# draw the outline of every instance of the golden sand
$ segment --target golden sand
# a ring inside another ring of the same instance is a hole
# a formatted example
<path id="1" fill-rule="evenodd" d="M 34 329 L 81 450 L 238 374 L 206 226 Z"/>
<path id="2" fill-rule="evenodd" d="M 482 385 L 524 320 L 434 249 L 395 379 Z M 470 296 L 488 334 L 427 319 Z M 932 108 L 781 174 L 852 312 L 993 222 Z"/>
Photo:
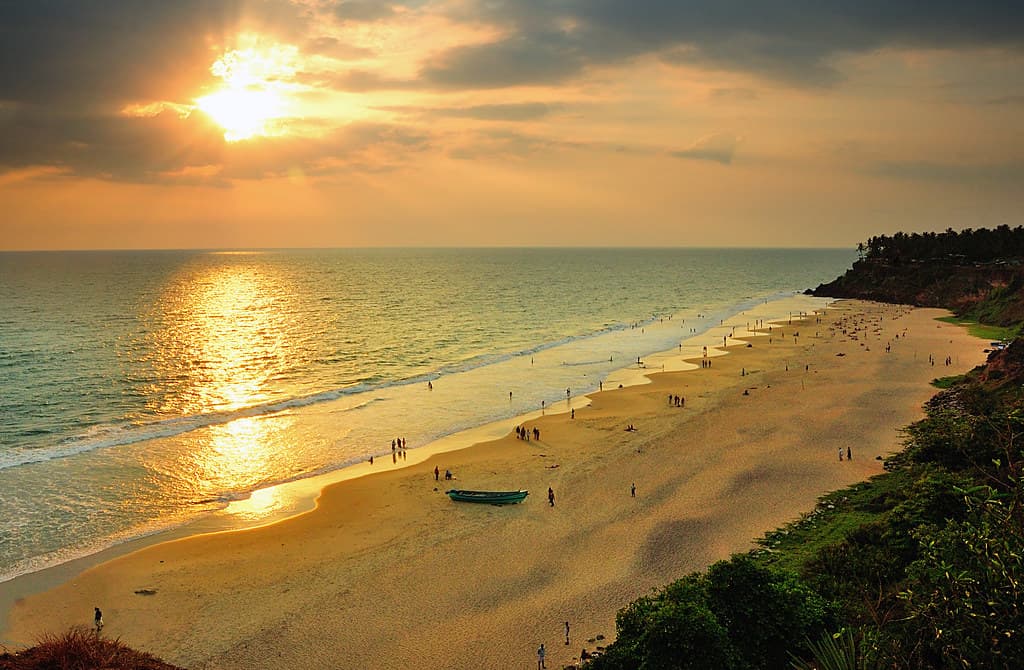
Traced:
<path id="1" fill-rule="evenodd" d="M 651 383 L 593 393 L 589 407 L 528 421 L 542 431 L 540 441 L 516 440 L 510 423 L 507 437 L 435 456 L 414 465 L 341 482 L 324 489 L 315 511 L 259 529 L 194 537 L 153 546 L 92 568 L 56 588 L 17 601 L 1 638 L 30 643 L 39 633 L 90 622 L 94 604 L 103 608 L 108 635 L 188 668 L 495 668 L 534 667 L 538 644 L 546 644 L 548 667 L 563 668 L 599 635 L 613 638 L 615 612 L 636 597 L 732 553 L 752 548 L 754 539 L 811 509 L 819 495 L 882 472 L 880 459 L 900 447 L 900 428 L 920 417 L 922 403 L 934 393 L 930 379 L 963 372 L 984 361 L 983 343 L 960 328 L 933 320 L 943 312 L 843 300 L 819 319 L 773 327 L 772 336 L 729 340 L 728 355 L 714 357 L 711 368 L 682 364 L 683 352 L 669 352 L 646 365 L 694 369 L 653 375 Z M 443 492 L 448 487 L 531 490 L 524 504 L 502 507 L 451 502 Z M 454 472 L 455 482 L 434 482 L 434 466 Z M 685 407 L 669 406 L 669 394 L 685 397 Z M 555 507 L 548 505 L 547 487 L 555 490 Z M 564 622 L 570 621 L 570 645 L 565 645 Z M 837 459 L 849 446 L 853 461 Z"/>

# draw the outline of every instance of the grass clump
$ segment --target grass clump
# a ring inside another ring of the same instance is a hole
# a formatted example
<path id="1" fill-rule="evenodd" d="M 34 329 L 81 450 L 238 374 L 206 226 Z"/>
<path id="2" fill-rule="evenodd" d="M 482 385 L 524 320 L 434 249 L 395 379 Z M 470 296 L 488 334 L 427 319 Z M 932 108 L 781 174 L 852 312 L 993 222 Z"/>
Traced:
<path id="1" fill-rule="evenodd" d="M 0 670 L 182 670 L 178 667 L 166 663 L 150 654 L 134 650 L 117 639 L 105 638 L 86 628 L 77 627 L 60 634 L 47 634 L 40 638 L 36 645 L 15 654 L 5 653 L 0 656 Z"/>

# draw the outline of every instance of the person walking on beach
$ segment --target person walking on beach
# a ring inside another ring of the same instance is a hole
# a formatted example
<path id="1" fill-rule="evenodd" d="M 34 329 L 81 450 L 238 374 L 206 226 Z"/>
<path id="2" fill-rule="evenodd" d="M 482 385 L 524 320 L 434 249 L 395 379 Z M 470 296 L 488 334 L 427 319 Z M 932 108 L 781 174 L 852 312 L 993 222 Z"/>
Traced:
<path id="1" fill-rule="evenodd" d="M 439 481 L 439 467 L 435 465 L 434 473 L 435 477 L 435 481 Z"/>
<path id="2" fill-rule="evenodd" d="M 843 449 L 840 447 L 838 451 L 838 457 L 840 462 L 844 461 L 843 460 Z"/>
<path id="3" fill-rule="evenodd" d="M 554 503 L 555 496 L 552 488 L 550 487 L 549 486 L 548 493 L 548 497 L 549 503 L 551 507 L 554 507 L 555 501 Z"/>
<path id="4" fill-rule="evenodd" d="M 96 635 L 99 636 L 101 632 L 104 625 L 102 614 L 101 610 L 97 607 L 94 607 L 94 622 Z"/>
<path id="5" fill-rule="evenodd" d="M 850 447 L 849 446 L 847 447 L 846 456 L 848 461 L 852 460 L 852 452 Z"/>
<path id="6" fill-rule="evenodd" d="M 538 670 L 543 670 L 546 668 L 545 661 L 546 652 L 543 642 L 537 650 L 538 664 Z"/>
<path id="7" fill-rule="evenodd" d="M 631 497 L 635 498 L 636 496 L 636 487 L 635 482 L 631 484 Z"/>
<path id="8" fill-rule="evenodd" d="M 569 637 L 570 630 L 570 626 L 569 621 L 565 621 L 565 645 L 569 645 L 570 643 L 570 635 Z"/>

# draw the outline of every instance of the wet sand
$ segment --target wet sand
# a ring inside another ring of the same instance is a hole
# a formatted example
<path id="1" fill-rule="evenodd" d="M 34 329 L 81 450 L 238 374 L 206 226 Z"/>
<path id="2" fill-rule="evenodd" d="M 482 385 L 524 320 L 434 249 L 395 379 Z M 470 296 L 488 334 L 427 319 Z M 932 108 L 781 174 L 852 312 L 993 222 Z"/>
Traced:
<path id="1" fill-rule="evenodd" d="M 771 335 L 729 340 L 728 355 L 714 355 L 710 369 L 683 356 L 701 356 L 693 347 L 649 358 L 648 369 L 682 370 L 651 375 L 651 383 L 618 389 L 614 379 L 584 407 L 527 421 L 542 432 L 540 441 L 517 440 L 509 424 L 507 437 L 332 485 L 322 492 L 314 511 L 262 528 L 194 537 L 155 545 L 92 568 L 47 591 L 20 598 L 9 613 L 3 639 L 31 643 L 39 633 L 91 622 L 93 605 L 103 608 L 107 634 L 187 668 L 533 668 L 539 643 L 545 643 L 549 667 L 559 668 L 614 637 L 614 613 L 637 596 L 752 545 L 754 539 L 810 510 L 819 495 L 882 472 L 880 459 L 900 447 L 900 428 L 921 416 L 921 404 L 935 392 L 930 379 L 963 372 L 984 361 L 984 343 L 957 327 L 934 321 L 944 311 L 845 301 L 834 304 L 820 320 L 774 326 Z M 524 504 L 501 507 L 451 502 L 443 491 L 450 488 L 531 490 Z M 668 405 L 669 394 L 685 397 L 685 408 Z M 564 621 L 571 623 L 571 645 L 564 645 Z M 0 599 L 19 585 L 0 583 Z M 546 500 L 549 485 L 555 492 L 554 508 Z M 444 469 L 451 469 L 457 479 L 445 483 Z M 849 446 L 854 460 L 837 460 Z"/>

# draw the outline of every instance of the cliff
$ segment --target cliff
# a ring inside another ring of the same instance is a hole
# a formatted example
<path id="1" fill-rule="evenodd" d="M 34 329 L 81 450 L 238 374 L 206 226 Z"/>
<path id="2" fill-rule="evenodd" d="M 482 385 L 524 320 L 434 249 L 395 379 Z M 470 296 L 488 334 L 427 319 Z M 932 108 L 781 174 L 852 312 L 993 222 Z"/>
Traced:
<path id="1" fill-rule="evenodd" d="M 949 309 L 958 316 L 997 326 L 1012 326 L 1024 321 L 1024 267 L 1020 259 L 1006 259 L 985 263 L 962 263 L 951 260 L 937 259 L 898 261 L 878 258 L 867 258 L 858 261 L 842 276 L 831 282 L 820 285 L 809 293 L 821 297 L 854 298 L 927 307 L 941 307 Z"/>

